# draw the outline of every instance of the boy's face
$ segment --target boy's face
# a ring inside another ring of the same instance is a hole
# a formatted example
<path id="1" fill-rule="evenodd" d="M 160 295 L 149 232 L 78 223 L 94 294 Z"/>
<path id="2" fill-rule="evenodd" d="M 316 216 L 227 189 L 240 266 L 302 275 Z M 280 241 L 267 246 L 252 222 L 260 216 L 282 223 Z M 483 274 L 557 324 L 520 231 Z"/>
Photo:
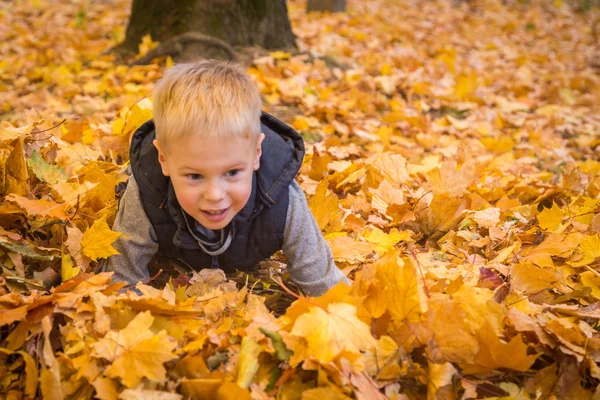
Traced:
<path id="1" fill-rule="evenodd" d="M 253 173 L 260 166 L 261 144 L 265 136 L 262 132 L 258 138 L 210 139 L 200 139 L 193 135 L 178 139 L 170 144 L 167 152 L 163 151 L 155 139 L 154 144 L 159 152 L 159 160 L 164 175 L 171 178 L 177 199 L 183 209 L 203 226 L 213 230 L 221 229 L 228 225 L 236 214 L 245 206 L 251 193 Z"/>

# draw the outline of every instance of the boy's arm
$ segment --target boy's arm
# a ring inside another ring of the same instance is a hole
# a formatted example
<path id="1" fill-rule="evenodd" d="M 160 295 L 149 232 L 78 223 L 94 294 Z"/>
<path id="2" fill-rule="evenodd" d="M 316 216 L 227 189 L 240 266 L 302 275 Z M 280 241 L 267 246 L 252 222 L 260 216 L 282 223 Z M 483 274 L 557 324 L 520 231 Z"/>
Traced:
<path id="1" fill-rule="evenodd" d="M 335 264 L 332 253 L 319 228 L 309 208 L 303 191 L 294 180 L 289 188 L 289 203 L 284 234 L 283 250 L 288 259 L 288 270 L 294 282 L 311 296 L 319 296 L 335 285 L 341 280 L 350 285 L 349 281 Z"/>
<path id="2" fill-rule="evenodd" d="M 113 281 L 125 281 L 130 284 L 135 284 L 149 279 L 148 264 L 158 250 L 158 241 L 154 229 L 147 216 L 142 205 L 138 186 L 132 174 L 129 179 L 126 190 L 120 202 L 113 229 L 124 234 L 117 239 L 114 245 L 119 254 L 109 257 L 103 271 L 114 271 Z"/>

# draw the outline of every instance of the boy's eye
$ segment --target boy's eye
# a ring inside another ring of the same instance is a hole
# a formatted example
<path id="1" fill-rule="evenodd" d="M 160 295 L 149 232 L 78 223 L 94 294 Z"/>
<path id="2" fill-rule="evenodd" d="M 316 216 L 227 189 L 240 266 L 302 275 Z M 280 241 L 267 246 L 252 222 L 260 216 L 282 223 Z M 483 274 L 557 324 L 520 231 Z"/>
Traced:
<path id="1" fill-rule="evenodd" d="M 192 180 L 198 180 L 202 179 L 202 175 L 198 174 L 187 174 L 187 177 Z"/>
<path id="2" fill-rule="evenodd" d="M 239 169 L 234 169 L 232 170 L 231 170 L 226 173 L 228 175 L 226 176 L 232 177 L 236 176 L 240 171 Z"/>

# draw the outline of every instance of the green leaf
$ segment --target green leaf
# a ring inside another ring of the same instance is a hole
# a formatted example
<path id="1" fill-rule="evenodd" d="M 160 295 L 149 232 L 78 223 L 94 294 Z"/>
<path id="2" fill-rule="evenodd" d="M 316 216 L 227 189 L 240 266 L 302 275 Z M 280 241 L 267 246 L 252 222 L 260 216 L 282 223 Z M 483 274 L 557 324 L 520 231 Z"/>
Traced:
<path id="1" fill-rule="evenodd" d="M 50 164 L 43 159 L 38 151 L 34 151 L 31 156 L 31 157 L 27 159 L 27 165 L 33 172 L 40 181 L 46 182 L 51 184 L 66 180 L 67 176 L 62 169 L 55 165 Z"/>
<path id="2" fill-rule="evenodd" d="M 291 353 L 290 352 L 285 345 L 281 336 L 277 333 L 264 328 L 260 326 L 259 331 L 269 338 L 271 339 L 274 349 L 275 347 L 277 358 L 281 361 L 288 361 L 290 357 Z"/>
<path id="3" fill-rule="evenodd" d="M 228 352 L 226 351 L 220 351 L 211 356 L 207 358 L 206 363 L 208 367 L 211 371 L 217 368 L 228 360 Z"/>
<path id="4" fill-rule="evenodd" d="M 57 257 L 53 255 L 47 255 L 41 254 L 36 251 L 32 248 L 27 245 L 23 244 L 12 243 L 4 240 L 3 238 L 0 238 L 0 248 L 8 251 L 17 253 L 28 259 L 33 261 L 44 262 L 49 262 L 54 260 Z"/>

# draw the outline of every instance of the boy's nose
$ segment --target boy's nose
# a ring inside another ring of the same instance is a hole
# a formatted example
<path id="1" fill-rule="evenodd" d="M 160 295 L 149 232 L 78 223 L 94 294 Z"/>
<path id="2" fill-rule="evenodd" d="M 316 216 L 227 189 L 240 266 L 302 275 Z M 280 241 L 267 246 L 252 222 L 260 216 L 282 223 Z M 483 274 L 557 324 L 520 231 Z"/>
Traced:
<path id="1" fill-rule="evenodd" d="M 215 202 L 223 199 L 225 195 L 225 191 L 223 189 L 219 184 L 213 183 L 209 184 L 207 189 L 205 193 L 205 197 L 207 200 Z"/>

